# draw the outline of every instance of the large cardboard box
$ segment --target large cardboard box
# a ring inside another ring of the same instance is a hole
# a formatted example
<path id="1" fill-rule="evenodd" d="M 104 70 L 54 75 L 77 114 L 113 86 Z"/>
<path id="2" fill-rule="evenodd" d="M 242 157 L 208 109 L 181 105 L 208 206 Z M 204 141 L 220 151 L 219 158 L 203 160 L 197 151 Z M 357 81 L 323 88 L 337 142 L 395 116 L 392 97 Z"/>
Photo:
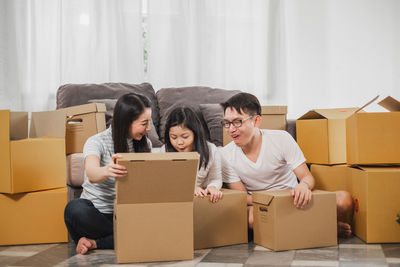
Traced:
<path id="1" fill-rule="evenodd" d="M 363 240 L 368 243 L 400 242 L 400 225 L 398 221 L 400 212 L 400 199 L 399 195 L 400 181 L 400 167 L 351 167 L 353 195 L 355 205 L 353 233 Z"/>
<path id="2" fill-rule="evenodd" d="M 66 137 L 66 154 L 78 153 L 82 153 L 84 144 L 89 137 L 94 135 L 106 129 L 106 125 L 105 118 L 106 107 L 104 103 L 93 103 L 71 107 L 63 109 L 67 112 Z"/>
<path id="3" fill-rule="evenodd" d="M 0 217 L 0 245 L 11 245 L 28 244 L 49 243 L 68 242 L 68 233 L 64 221 L 64 209 L 67 203 L 67 190 L 65 186 L 64 188 L 27 193 L 13 194 L 0 194 L 0 210 L 2 215 Z"/>
<path id="4" fill-rule="evenodd" d="M 239 244 L 248 242 L 247 207 L 247 196 L 246 192 L 234 190 L 222 189 L 223 194 L 223 198 L 216 203 L 212 203 L 209 199 L 209 197 L 195 197 L 194 202 L 194 249 L 199 249 L 217 247 L 221 246 Z"/>
<path id="5" fill-rule="evenodd" d="M 351 183 L 351 175 L 350 168 L 346 165 L 325 165 L 311 164 L 311 173 L 315 179 L 315 189 L 330 191 L 340 191 L 342 190 L 347 191 L 350 193 L 352 192 Z"/>
<path id="6" fill-rule="evenodd" d="M 128 176 L 116 179 L 116 198 L 114 208 L 114 243 L 118 263 L 180 260 L 193 259 L 193 203 L 195 183 L 198 168 L 199 156 L 197 152 L 179 153 L 133 153 L 123 154 L 123 159 L 118 159 L 118 163 L 127 167 Z"/>
<path id="7" fill-rule="evenodd" d="M 260 129 L 286 130 L 286 126 L 287 122 L 286 118 L 287 112 L 287 106 L 262 106 L 261 109 L 261 114 L 262 119 L 260 127 Z M 232 141 L 232 139 L 225 129 L 223 129 L 223 147 L 227 144 Z"/>
<path id="8" fill-rule="evenodd" d="M 347 163 L 364 165 L 371 164 L 400 164 L 400 102 L 390 97 L 388 97 L 377 104 L 379 104 L 391 112 L 380 112 L 362 113 L 358 112 L 349 117 L 346 121 L 347 149 Z"/>
<path id="9" fill-rule="evenodd" d="M 299 118 L 296 122 L 296 126 L 297 142 L 304 154 L 307 163 L 324 164 L 346 164 L 346 119 L 354 113 L 359 108 L 340 108 L 338 109 L 316 109 L 308 112 Z"/>
<path id="10" fill-rule="evenodd" d="M 66 186 L 65 145 L 65 113 L 61 111 L 37 112 L 32 113 L 30 129 L 28 134 L 28 112 L 11 112 L 8 110 L 0 110 L 0 117 L 0 192 L 3 193 L 16 193 L 57 188 Z"/>
<path id="11" fill-rule="evenodd" d="M 337 229 L 336 206 L 336 196 L 334 192 L 330 192 L 317 190 L 313 191 L 311 201 L 307 207 L 303 209 L 296 208 L 293 204 L 293 198 L 290 193 L 290 190 L 282 191 L 265 191 L 253 192 L 254 214 L 254 243 L 276 251 L 331 246 L 337 245 Z"/>

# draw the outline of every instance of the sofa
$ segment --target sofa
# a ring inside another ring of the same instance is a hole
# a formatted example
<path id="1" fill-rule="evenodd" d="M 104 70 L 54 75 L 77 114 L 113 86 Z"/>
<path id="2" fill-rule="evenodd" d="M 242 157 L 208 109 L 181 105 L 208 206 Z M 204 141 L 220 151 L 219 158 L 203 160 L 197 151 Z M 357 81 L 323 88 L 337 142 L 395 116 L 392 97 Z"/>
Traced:
<path id="1" fill-rule="evenodd" d="M 207 138 L 217 146 L 221 146 L 223 142 L 222 137 L 223 130 L 220 123 L 222 119 L 222 110 L 218 103 L 223 102 L 241 91 L 235 90 L 214 89 L 214 88 L 195 86 L 191 87 L 169 88 L 164 88 L 155 92 L 151 84 L 147 83 L 138 84 L 116 83 L 106 83 L 102 84 L 67 84 L 59 87 L 56 98 L 57 104 L 57 109 L 62 108 L 90 103 L 104 103 L 107 109 L 106 116 L 106 123 L 108 127 L 111 122 L 114 106 L 117 100 L 121 95 L 132 92 L 142 94 L 148 97 L 152 103 L 152 121 L 151 130 L 148 135 L 154 147 L 159 147 L 163 145 L 166 118 L 171 110 L 175 107 L 183 105 L 192 107 L 198 115 L 206 131 Z M 83 180 L 83 155 L 79 153 L 67 155 L 67 183 L 69 190 L 69 199 L 74 199 L 79 197 Z M 295 120 L 288 120 L 287 129 L 295 139 Z"/>

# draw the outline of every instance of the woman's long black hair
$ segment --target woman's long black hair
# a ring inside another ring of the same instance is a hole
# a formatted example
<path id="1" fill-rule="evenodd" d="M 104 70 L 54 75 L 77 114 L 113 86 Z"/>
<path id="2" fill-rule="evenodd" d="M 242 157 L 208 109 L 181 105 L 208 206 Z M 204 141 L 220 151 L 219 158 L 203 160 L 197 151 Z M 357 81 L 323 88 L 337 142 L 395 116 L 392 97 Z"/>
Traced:
<path id="1" fill-rule="evenodd" d="M 114 153 L 121 153 L 128 152 L 128 145 L 127 140 L 129 137 L 129 130 L 132 123 L 133 122 L 138 119 L 140 115 L 144 112 L 146 108 L 151 108 L 151 104 L 150 100 L 146 97 L 142 95 L 133 93 L 128 93 L 120 97 L 116 103 L 114 110 L 112 124 L 112 135 L 114 146 Z M 133 144 L 135 152 L 151 152 L 145 136 L 144 135 L 140 141 L 133 139 Z"/>
<path id="2" fill-rule="evenodd" d="M 199 119 L 195 112 L 191 108 L 187 107 L 177 107 L 172 110 L 169 114 L 166 122 L 165 137 L 165 144 L 166 152 L 178 152 L 171 143 L 169 135 L 170 129 L 172 127 L 180 125 L 189 129 L 193 132 L 194 136 L 194 151 L 197 151 L 200 155 L 200 159 L 199 170 L 204 164 L 204 168 L 206 168 L 209 162 L 209 156 L 210 154 L 202 124 Z"/>

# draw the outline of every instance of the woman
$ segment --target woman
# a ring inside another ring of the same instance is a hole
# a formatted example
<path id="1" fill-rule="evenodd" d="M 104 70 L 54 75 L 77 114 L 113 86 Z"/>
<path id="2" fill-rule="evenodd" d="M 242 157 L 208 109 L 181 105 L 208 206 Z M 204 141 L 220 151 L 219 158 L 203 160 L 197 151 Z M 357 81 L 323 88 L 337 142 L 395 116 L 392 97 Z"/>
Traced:
<path id="1" fill-rule="evenodd" d="M 173 152 L 190 152 L 195 151 L 200 154 L 200 160 L 199 169 L 196 182 L 195 195 L 202 197 L 206 196 L 210 194 L 210 200 L 214 203 L 218 201 L 222 196 L 220 189 L 222 185 L 221 162 L 219 152 L 216 146 L 206 140 L 203 127 L 198 117 L 193 110 L 187 107 L 179 107 L 172 110 L 168 117 L 166 122 L 165 139 L 166 144 L 160 151 Z"/>
<path id="2" fill-rule="evenodd" d="M 131 93 L 123 95 L 119 98 L 115 106 L 112 124 L 108 129 L 89 138 L 86 142 L 83 151 L 85 159 L 85 179 L 83 185 L 83 191 L 80 199 L 76 199 L 68 203 L 65 209 L 64 217 L 66 225 L 71 236 L 77 245 L 76 250 L 77 253 L 84 254 L 93 249 L 114 249 L 113 230 L 113 207 L 115 196 L 115 191 L 114 186 L 115 180 L 126 175 L 127 171 L 125 167 L 116 163 L 116 159 L 122 157 L 115 153 L 133 152 L 150 152 L 151 148 L 151 142 L 147 139 L 146 134 L 150 130 L 151 116 L 151 104 L 149 98 L 138 94 Z"/>

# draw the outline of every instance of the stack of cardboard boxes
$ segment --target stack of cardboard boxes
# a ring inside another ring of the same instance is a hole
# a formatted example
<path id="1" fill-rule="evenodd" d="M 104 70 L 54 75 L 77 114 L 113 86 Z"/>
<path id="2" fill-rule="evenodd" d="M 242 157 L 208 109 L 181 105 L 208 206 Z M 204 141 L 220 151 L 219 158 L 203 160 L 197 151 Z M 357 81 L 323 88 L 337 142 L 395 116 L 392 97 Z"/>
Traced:
<path id="1" fill-rule="evenodd" d="M 65 163 L 65 112 L 61 111 L 43 112 L 32 113 L 30 130 L 28 135 L 28 112 L 11 112 L 7 110 L 0 110 L 0 117 L 0 209 L 1 213 L 0 220 L 0 245 L 8 245 L 42 243 L 65 242 L 69 239 L 63 217 L 64 208 L 67 203 L 67 197 Z"/>
<path id="2" fill-rule="evenodd" d="M 311 171 L 316 180 L 316 188 L 330 191 L 345 190 L 352 194 L 354 201 L 354 221 L 353 232 L 364 241 L 370 243 L 400 242 L 400 226 L 397 221 L 400 211 L 400 199 L 396 190 L 400 185 L 400 133 L 400 102 L 388 96 L 378 104 L 386 108 L 390 112 L 380 112 L 368 113 L 356 108 L 342 109 L 312 110 L 297 120 L 297 141 L 305 156 L 308 163 L 312 163 Z"/>

